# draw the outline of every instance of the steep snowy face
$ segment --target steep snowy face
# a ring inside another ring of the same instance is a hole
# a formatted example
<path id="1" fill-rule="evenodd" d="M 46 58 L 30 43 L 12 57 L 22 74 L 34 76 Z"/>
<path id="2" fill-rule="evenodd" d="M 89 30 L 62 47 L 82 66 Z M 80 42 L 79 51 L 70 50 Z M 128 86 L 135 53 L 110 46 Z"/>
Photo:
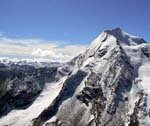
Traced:
<path id="1" fill-rule="evenodd" d="M 133 81 L 132 90 L 131 88 L 130 95 L 131 93 L 130 102 L 131 110 L 128 115 L 132 115 L 131 121 L 136 119 L 138 123 L 139 126 L 149 126 L 150 124 L 150 101 L 149 103 L 150 97 L 150 77 L 149 79 L 150 71 L 150 44 L 148 43 L 143 43 L 141 44 L 140 44 L 132 46 L 123 46 L 124 49 L 126 53 L 130 60 L 131 65 L 134 67 L 134 70 L 136 74 L 137 74 L 135 79 Z"/>
<path id="2" fill-rule="evenodd" d="M 148 97 L 146 96 L 147 92 L 143 90 L 144 84 L 142 87 L 141 81 L 137 78 L 144 75 L 143 80 L 148 85 L 148 77 L 149 70 L 145 71 L 146 67 L 148 67 L 149 61 L 149 46 L 142 38 L 136 37 L 125 32 L 118 28 L 111 30 L 107 30 L 103 32 L 92 43 L 86 51 L 74 59 L 72 61 L 76 67 L 74 67 L 66 80 L 63 85 L 63 87 L 59 94 L 49 107 L 46 109 L 34 120 L 33 125 L 36 126 L 46 125 L 47 126 L 58 126 L 62 125 L 71 126 L 111 126 L 115 125 L 119 126 L 128 125 L 128 126 L 149 125 L 148 118 L 148 107 L 145 106 Z M 143 61 L 143 56 L 146 56 Z M 143 109 L 139 108 L 143 106 Z M 141 119 L 145 117 L 147 119 Z"/>

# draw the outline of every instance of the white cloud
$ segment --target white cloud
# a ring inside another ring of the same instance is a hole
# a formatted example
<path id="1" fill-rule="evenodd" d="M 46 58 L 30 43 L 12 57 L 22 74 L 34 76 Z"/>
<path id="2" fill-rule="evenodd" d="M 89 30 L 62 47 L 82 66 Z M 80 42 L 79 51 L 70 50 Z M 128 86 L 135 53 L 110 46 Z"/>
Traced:
<path id="1" fill-rule="evenodd" d="M 61 42 L 57 42 L 49 41 L 38 39 L 19 39 L 21 38 L 16 39 L 8 37 L 2 35 L 1 37 L 0 35 L 0 57 L 18 58 L 22 58 L 22 59 L 26 58 L 33 59 L 38 58 L 47 59 L 45 60 L 49 59 L 49 61 L 68 61 L 72 58 L 80 53 L 86 49 L 86 45 L 69 45 L 61 46 Z"/>

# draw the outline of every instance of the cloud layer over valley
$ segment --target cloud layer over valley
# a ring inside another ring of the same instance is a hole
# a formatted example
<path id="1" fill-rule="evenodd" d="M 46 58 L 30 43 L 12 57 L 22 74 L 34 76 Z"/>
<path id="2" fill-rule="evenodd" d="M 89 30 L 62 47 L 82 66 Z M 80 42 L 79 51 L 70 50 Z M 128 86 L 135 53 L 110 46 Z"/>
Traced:
<path id="1" fill-rule="evenodd" d="M 46 61 L 52 61 L 65 62 L 69 60 L 80 53 L 86 49 L 86 45 L 67 45 L 63 42 L 59 41 L 50 41 L 38 39 L 30 39 L 14 38 L 1 35 L 0 38 L 0 58 L 5 57 L 13 59 L 15 58 L 18 59 L 42 59 Z"/>

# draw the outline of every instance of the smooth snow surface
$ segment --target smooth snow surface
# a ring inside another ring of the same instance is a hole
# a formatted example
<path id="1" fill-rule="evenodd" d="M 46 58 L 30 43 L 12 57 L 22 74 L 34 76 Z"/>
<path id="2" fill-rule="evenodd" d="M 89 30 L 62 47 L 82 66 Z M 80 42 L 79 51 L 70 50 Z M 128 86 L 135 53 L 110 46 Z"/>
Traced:
<path id="1" fill-rule="evenodd" d="M 130 46 L 123 46 L 124 49 L 126 53 L 130 58 L 131 63 L 138 71 L 138 76 L 136 81 L 138 81 L 138 82 L 143 88 L 143 89 L 148 91 L 149 93 L 150 91 L 150 62 L 149 58 L 146 57 L 141 50 L 141 48 L 145 45 L 143 44 L 144 45 L 140 44 L 142 45 Z"/>
<path id="2" fill-rule="evenodd" d="M 1 118 L 0 119 L 0 126 L 8 125 L 15 126 L 30 126 L 32 119 L 36 118 L 45 108 L 47 108 L 52 101 L 58 94 L 61 89 L 62 85 L 62 83 L 64 80 L 63 78 L 62 80 L 56 83 L 46 83 L 45 88 L 44 87 L 43 91 L 35 101 L 30 107 L 24 110 L 13 110 L 5 116 Z"/>
<path id="3" fill-rule="evenodd" d="M 139 69 L 139 78 L 141 78 L 141 83 L 145 90 L 146 89 L 150 94 L 150 62 L 146 62 L 144 63 L 143 63 L 141 67 Z"/>

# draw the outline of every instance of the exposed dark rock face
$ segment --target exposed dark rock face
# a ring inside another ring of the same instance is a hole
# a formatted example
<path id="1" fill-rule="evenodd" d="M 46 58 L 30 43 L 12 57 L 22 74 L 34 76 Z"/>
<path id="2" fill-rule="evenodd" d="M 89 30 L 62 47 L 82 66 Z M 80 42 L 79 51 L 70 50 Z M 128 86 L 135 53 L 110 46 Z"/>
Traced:
<path id="1" fill-rule="evenodd" d="M 79 71 L 74 75 L 73 75 L 67 79 L 64 83 L 64 84 L 60 93 L 49 107 L 41 113 L 41 114 L 36 120 L 34 123 L 34 125 L 42 125 L 43 123 L 44 122 L 50 118 L 55 115 L 58 110 L 59 106 L 63 103 L 62 102 L 71 97 L 72 97 L 77 87 L 81 82 L 86 75 L 87 74 L 83 71 Z"/>
<path id="2" fill-rule="evenodd" d="M 0 102 L 0 111 L 1 115 L 6 114 L 11 110 L 14 109 L 24 109 L 28 107 L 36 98 L 42 90 L 44 86 L 45 82 L 49 82 L 54 80 L 56 75 L 57 67 L 51 67 L 35 68 L 34 66 L 22 65 L 15 65 L 7 66 L 4 64 L 3 63 L 3 67 L 0 68 Z"/>

